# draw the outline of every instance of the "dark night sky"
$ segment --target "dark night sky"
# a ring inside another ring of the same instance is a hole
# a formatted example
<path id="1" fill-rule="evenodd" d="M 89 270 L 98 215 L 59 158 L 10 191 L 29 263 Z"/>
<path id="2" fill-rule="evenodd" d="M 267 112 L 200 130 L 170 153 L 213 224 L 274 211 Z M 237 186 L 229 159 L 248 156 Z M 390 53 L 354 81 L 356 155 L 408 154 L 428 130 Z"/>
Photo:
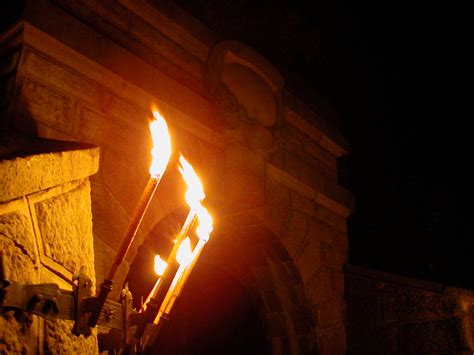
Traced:
<path id="1" fill-rule="evenodd" d="M 462 33 L 468 33 L 463 24 L 469 23 L 461 15 L 465 10 L 446 5 L 417 4 L 413 1 L 345 1 L 341 0 L 297 2 L 286 0 L 179 0 L 182 6 L 225 39 L 236 39 L 253 46 L 277 66 L 287 80 L 287 87 L 309 103 L 326 102 L 337 112 L 339 127 L 351 145 L 351 154 L 340 161 L 341 183 L 356 195 L 357 211 L 349 220 L 350 263 L 357 264 L 466 287 L 474 288 L 474 278 L 470 274 L 474 254 L 473 211 L 473 174 L 470 170 L 474 126 L 471 109 L 462 109 L 467 101 L 467 91 L 462 84 L 468 84 L 465 53 L 471 41 L 463 41 Z M 0 13 L 2 28 L 10 21 L 20 1 L 8 1 Z"/>
<path id="2" fill-rule="evenodd" d="M 341 0 L 305 2 L 254 0 L 195 0 L 178 2 L 224 39 L 237 39 L 256 48 L 278 67 L 287 79 L 287 86 L 308 102 L 326 101 L 337 112 L 340 129 L 351 144 L 351 154 L 340 161 L 341 183 L 356 195 L 357 211 L 349 220 L 350 256 L 351 263 L 466 287 L 474 288 L 474 279 L 470 274 L 474 252 L 474 238 L 472 220 L 473 175 L 469 170 L 474 120 L 461 111 L 463 67 L 461 9 L 434 4 L 424 5 L 406 1 L 388 2 L 380 1 L 350 2 Z"/>

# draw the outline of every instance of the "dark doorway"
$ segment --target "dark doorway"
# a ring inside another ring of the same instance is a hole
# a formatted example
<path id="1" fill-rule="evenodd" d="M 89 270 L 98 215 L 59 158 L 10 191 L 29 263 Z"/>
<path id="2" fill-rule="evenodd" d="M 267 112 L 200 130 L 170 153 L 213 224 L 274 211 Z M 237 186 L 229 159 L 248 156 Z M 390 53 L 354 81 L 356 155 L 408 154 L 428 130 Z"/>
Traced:
<path id="1" fill-rule="evenodd" d="M 196 265 L 182 293 L 171 312 L 170 320 L 164 323 L 156 340 L 148 354 L 191 354 L 195 355 L 204 354 L 270 354 L 265 335 L 258 313 L 254 292 L 246 288 L 233 276 L 211 264 L 206 264 L 204 254 L 202 259 Z"/>

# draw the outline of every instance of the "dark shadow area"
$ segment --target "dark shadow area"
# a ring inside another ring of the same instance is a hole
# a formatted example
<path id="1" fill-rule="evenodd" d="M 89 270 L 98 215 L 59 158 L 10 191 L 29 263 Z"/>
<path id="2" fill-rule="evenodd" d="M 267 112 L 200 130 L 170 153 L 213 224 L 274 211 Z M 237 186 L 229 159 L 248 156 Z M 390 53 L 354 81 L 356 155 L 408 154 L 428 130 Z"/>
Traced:
<path id="1" fill-rule="evenodd" d="M 270 354 L 264 329 L 259 318 L 257 302 L 258 298 L 254 290 L 249 289 L 233 276 L 212 262 L 212 247 L 207 245 L 197 263 L 172 309 L 169 320 L 164 321 L 155 342 L 148 352 L 150 354 L 188 355 L 195 354 Z M 156 224 L 139 249 L 130 269 L 127 281 L 134 296 L 134 307 L 138 308 L 141 304 L 141 297 L 146 298 L 158 278 L 152 270 L 155 255 L 159 254 L 165 261 L 173 246 L 173 242 L 186 216 L 179 212 L 169 215 Z M 218 236 L 213 236 L 209 243 L 218 242 Z"/>
<path id="2" fill-rule="evenodd" d="M 350 154 L 339 163 L 340 183 L 355 194 L 357 211 L 349 220 L 350 263 L 474 289 L 474 280 L 466 270 L 471 269 L 474 256 L 473 203 L 473 173 L 469 166 L 474 130 L 474 120 L 467 118 L 467 93 L 462 89 L 467 83 L 467 22 L 463 7 L 452 4 L 429 4 L 400 1 L 395 3 L 375 1 L 351 2 L 342 0 L 332 1 L 293 2 L 288 0 L 268 1 L 193 0 L 178 2 L 223 39 L 235 39 L 254 47 L 279 69 L 286 79 L 285 87 L 301 98 L 318 113 L 338 124 L 341 131 L 350 144 Z M 330 106 L 335 115 L 327 115 L 326 106 Z"/>
<path id="3" fill-rule="evenodd" d="M 270 354 L 253 295 L 237 280 L 214 265 L 205 263 L 204 254 L 202 260 L 198 262 L 173 309 L 169 321 L 165 321 L 155 342 L 148 354 L 154 354 L 199 355 L 210 354 Z"/>

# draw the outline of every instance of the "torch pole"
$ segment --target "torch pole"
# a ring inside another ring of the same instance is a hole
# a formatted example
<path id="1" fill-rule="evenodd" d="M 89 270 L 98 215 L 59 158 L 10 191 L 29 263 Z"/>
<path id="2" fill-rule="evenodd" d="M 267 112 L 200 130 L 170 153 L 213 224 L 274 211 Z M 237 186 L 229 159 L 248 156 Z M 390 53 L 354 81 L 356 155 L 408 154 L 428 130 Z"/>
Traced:
<path id="1" fill-rule="evenodd" d="M 157 177 L 150 177 L 131 219 L 113 263 L 106 277 L 101 285 L 99 293 L 94 303 L 88 323 L 89 327 L 94 327 L 97 323 L 102 309 L 106 299 L 111 290 L 112 290 L 113 280 L 119 267 L 125 258 L 133 242 L 144 215 L 156 190 L 162 176 Z"/>
<path id="2" fill-rule="evenodd" d="M 153 289 L 149 302 L 142 307 L 142 312 L 144 315 L 142 322 L 137 328 L 135 335 L 138 339 L 142 336 L 147 323 L 153 323 L 159 311 L 161 305 L 174 278 L 179 268 L 179 264 L 176 260 L 176 255 L 182 241 L 189 233 L 197 219 L 196 211 L 192 208 L 188 214 L 186 219 L 178 235 L 175 243 L 168 257 L 168 264 L 163 274 L 157 287 Z"/>

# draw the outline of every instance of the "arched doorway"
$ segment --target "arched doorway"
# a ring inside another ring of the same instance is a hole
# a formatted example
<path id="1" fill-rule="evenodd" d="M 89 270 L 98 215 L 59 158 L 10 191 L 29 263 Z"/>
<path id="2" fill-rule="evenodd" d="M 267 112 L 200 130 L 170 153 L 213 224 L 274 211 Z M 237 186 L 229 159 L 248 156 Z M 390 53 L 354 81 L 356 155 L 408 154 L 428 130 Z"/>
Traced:
<path id="1" fill-rule="evenodd" d="M 267 354 L 276 353 L 295 354 L 318 353 L 312 313 L 297 269 L 280 240 L 262 224 L 229 227 L 227 223 L 222 223 L 213 234 L 175 305 L 168 320 L 164 323 L 149 354 Z M 135 297 L 135 305 L 139 305 L 139 298 L 149 292 L 156 278 L 150 272 L 155 254 L 168 255 L 173 239 L 185 217 L 181 214 L 171 214 L 158 223 L 139 249 L 128 276 L 130 287 Z"/>

